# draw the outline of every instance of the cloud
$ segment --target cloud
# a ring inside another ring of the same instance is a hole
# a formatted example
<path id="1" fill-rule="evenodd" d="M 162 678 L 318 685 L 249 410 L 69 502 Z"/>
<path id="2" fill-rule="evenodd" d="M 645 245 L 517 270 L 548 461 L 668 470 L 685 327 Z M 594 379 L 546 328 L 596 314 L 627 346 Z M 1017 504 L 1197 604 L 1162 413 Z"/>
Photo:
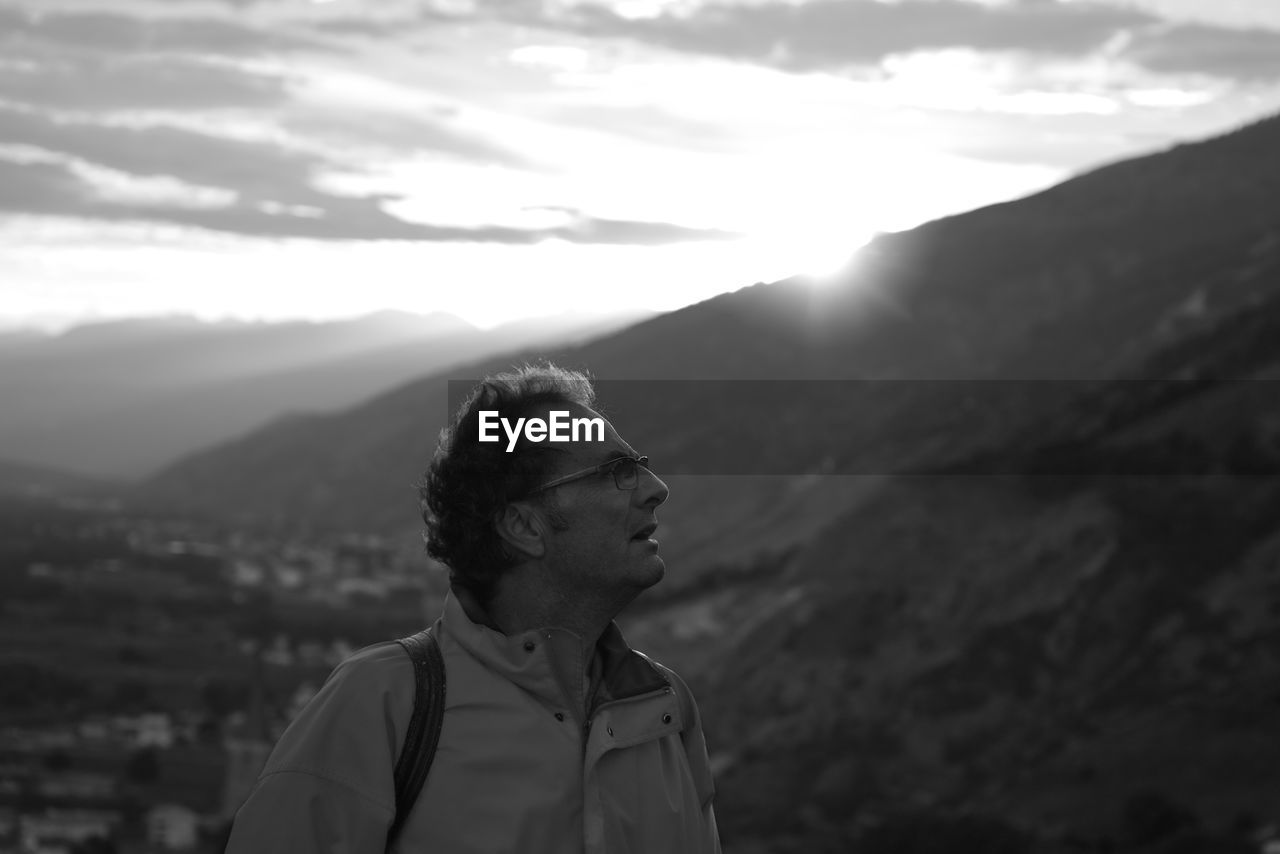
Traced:
<path id="1" fill-rule="evenodd" d="M 1242 30 L 1198 24 L 1186 24 L 1138 32 L 1122 54 L 1151 71 L 1167 73 L 1196 73 L 1247 81 L 1272 81 L 1280 79 L 1280 32 L 1265 30 Z"/>
<path id="2" fill-rule="evenodd" d="M 688 14 L 631 19 L 596 4 L 577 7 L 565 21 L 591 35 L 633 37 L 669 48 L 723 56 L 800 71 L 847 68 L 852 65 L 873 66 L 894 53 L 962 47 L 984 50 L 1018 50 L 1059 55 L 1081 54 L 1101 47 L 1118 31 L 1159 21 L 1147 13 L 1100 3 L 1039 2 L 992 6 L 958 0 L 906 0 L 884 3 L 873 0 L 814 0 L 806 3 L 772 2 L 737 5 L 707 4 Z"/>
<path id="3" fill-rule="evenodd" d="M 88 188 L 73 172 L 60 164 L 9 160 L 0 154 L 0 210 L 25 213 L 48 214 L 65 213 L 82 208 L 90 199 Z"/>
<path id="4" fill-rule="evenodd" d="M 6 35 L 4 41 L 12 43 L 19 37 L 62 46 L 121 54 L 185 52 L 211 52 L 227 55 L 255 55 L 300 49 L 331 50 L 330 43 L 287 32 L 270 32 L 227 21 L 208 18 L 141 17 L 111 12 L 60 12 L 35 15 L 0 10 L 0 26 Z"/>
<path id="5" fill-rule="evenodd" d="M 312 174 L 329 163 L 319 156 L 269 143 L 230 139 L 168 126 L 124 127 L 81 121 L 55 121 L 32 112 L 0 108 L 0 142 L 38 148 L 136 176 L 171 176 L 187 183 L 225 188 L 250 198 L 292 204 L 308 204 L 324 197 L 309 185 Z"/>
<path id="6" fill-rule="evenodd" d="M 656 244 L 732 238 L 737 235 L 710 229 L 693 229 L 669 223 L 603 219 L 572 211 L 568 223 L 537 229 L 492 226 L 462 227 L 411 222 L 389 214 L 381 206 L 386 196 L 347 197 L 323 193 L 300 184 L 277 195 L 267 191 L 215 193 L 226 173 L 186 168 L 182 177 L 158 174 L 156 164 L 149 164 L 141 175 L 118 168 L 135 164 L 110 152 L 93 163 L 83 160 L 74 146 L 60 146 L 60 156 L 37 144 L 41 134 L 14 134 L 12 121 L 7 131 L 8 153 L 0 149 L 0 211 L 114 221 L 144 221 L 177 224 L 240 235 L 273 238 L 299 237 L 326 240 L 473 242 L 524 245 L 551 239 L 583 244 Z M 297 179 L 301 166 L 291 167 Z"/>
<path id="7" fill-rule="evenodd" d="M 295 109 L 281 120 L 281 125 L 291 131 L 338 145 L 387 150 L 402 155 L 407 152 L 429 152 L 446 154 L 471 161 L 515 167 L 531 166 L 528 157 L 501 144 L 448 126 L 448 114 L 438 111 L 432 117 L 386 110 L 321 110 L 307 111 Z"/>
<path id="8" fill-rule="evenodd" d="M 187 111 L 231 107 L 268 107 L 280 104 L 289 98 L 287 81 L 280 76 L 248 71 L 221 64 L 175 57 L 105 58 L 81 56 L 57 62 L 47 61 L 0 67 L 0 97 L 46 107 L 66 109 L 163 109 Z"/>
<path id="9" fill-rule="evenodd" d="M 318 173 L 349 170 L 350 165 L 312 149 L 304 150 L 269 141 L 228 138 L 164 124 L 133 126 L 78 120 L 56 120 L 34 111 L 0 106 L 0 144 L 31 146 L 139 176 L 172 176 L 193 184 L 227 188 L 247 197 L 291 204 L 313 204 L 330 196 L 314 189 L 311 182 Z M 377 142 L 401 149 L 421 148 L 467 156 L 481 163 L 501 161 L 517 166 L 523 163 L 519 155 L 424 120 L 403 118 L 390 139 L 381 116 L 361 116 L 340 121 L 333 118 L 332 137 L 365 143 Z M 295 130 L 310 132 L 325 129 L 328 117 L 313 116 L 288 125 Z"/>
<path id="10" fill-rule="evenodd" d="M 340 35 L 377 38 L 385 38 L 404 31 L 408 27 L 416 26 L 420 21 L 415 17 L 405 18 L 399 20 L 387 19 L 378 19 L 348 18 L 344 17 L 327 19 L 315 23 L 310 26 L 316 30 Z"/>
<path id="11" fill-rule="evenodd" d="M 237 202 L 217 207 L 202 207 L 111 198 L 68 163 L 14 162 L 0 157 L 0 209 L 16 213 L 54 215 L 92 220 L 156 222 L 183 225 L 247 236 L 278 238 L 295 237 L 334 240 L 469 240 L 517 242 L 499 231 L 440 228 L 411 224 L 387 215 L 370 199 L 329 199 L 326 209 L 318 210 Z"/>
<path id="12" fill-rule="evenodd" d="M 38 15 L 0 8 L 0 53 L 11 61 L 0 65 L 0 98 L 58 109 L 161 109 L 191 111 L 212 108 L 259 108 L 276 106 L 288 98 L 288 81 L 284 75 L 248 68 L 246 62 L 264 56 L 301 49 L 331 51 L 330 42 L 299 36 L 283 30 L 271 32 L 228 21 L 205 18 L 163 17 L 147 18 L 112 12 L 49 12 Z"/>
<path id="13" fill-rule="evenodd" d="M 1280 75 L 1280 33 L 1199 24 L 1175 26 L 1153 13 L 1117 3 L 1037 0 L 991 4 L 966 0 L 811 0 L 807 2 L 767 0 L 757 3 L 706 3 L 693 9 L 636 18 L 623 15 L 600 3 L 585 3 L 557 13 L 503 12 L 500 4 L 487 4 L 493 13 L 565 28 L 587 36 L 627 38 L 673 50 L 721 57 L 795 71 L 874 69 L 890 55 L 961 48 L 987 52 L 1012 51 L 1047 58 L 1082 58 L 1098 53 L 1117 39 L 1132 39 L 1131 57 L 1150 70 L 1172 73 L 1193 72 L 1240 80 L 1273 79 Z"/>
<path id="14" fill-rule="evenodd" d="M 421 26 L 464 21 L 471 17 L 470 10 L 464 11 L 446 8 L 436 9 L 422 3 L 406 8 L 385 7 L 385 0 L 377 6 L 361 9 L 359 15 L 341 14 L 309 23 L 310 28 L 319 32 L 381 39 L 400 36 Z"/>
<path id="15" fill-rule="evenodd" d="M 738 233 L 714 229 L 694 229 L 670 223 L 612 219 L 591 217 L 573 208 L 547 206 L 541 209 L 569 214 L 572 221 L 566 225 L 540 230 L 543 234 L 575 243 L 603 243 L 619 245 L 652 245 L 683 242 L 694 240 L 727 240 L 742 237 Z"/>

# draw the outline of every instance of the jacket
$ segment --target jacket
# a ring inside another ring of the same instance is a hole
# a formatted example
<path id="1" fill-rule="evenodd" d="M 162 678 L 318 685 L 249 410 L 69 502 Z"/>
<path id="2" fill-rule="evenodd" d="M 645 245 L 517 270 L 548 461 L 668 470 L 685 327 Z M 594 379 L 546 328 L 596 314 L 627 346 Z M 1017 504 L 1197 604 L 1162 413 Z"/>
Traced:
<path id="1" fill-rule="evenodd" d="M 446 693 L 442 732 L 430 773 L 392 851 L 398 854 L 574 854 L 710 854 L 721 851 L 712 803 L 714 788 L 699 716 L 687 687 L 675 673 L 629 648 L 616 625 L 609 626 L 590 657 L 575 634 L 559 629 L 532 630 L 510 637 L 471 619 L 452 592 L 434 629 L 445 661 Z M 379 854 L 394 815 L 393 771 L 412 711 L 415 682 L 411 662 L 399 644 L 387 643 L 365 648 L 340 664 L 280 739 L 233 824 L 226 854 Z"/>

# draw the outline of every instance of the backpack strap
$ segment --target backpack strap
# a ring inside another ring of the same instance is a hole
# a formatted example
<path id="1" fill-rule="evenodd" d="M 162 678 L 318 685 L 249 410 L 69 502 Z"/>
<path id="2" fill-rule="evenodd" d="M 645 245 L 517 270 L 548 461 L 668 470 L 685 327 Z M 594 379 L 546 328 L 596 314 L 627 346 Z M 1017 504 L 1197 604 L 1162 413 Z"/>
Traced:
<path id="1" fill-rule="evenodd" d="M 388 832 L 386 850 L 390 849 L 400 832 L 423 786 L 435 754 L 442 726 L 445 702 L 445 673 L 443 657 L 437 640 L 428 628 L 412 636 L 397 640 L 413 662 L 416 685 L 414 706 L 403 748 L 397 761 L 394 773 L 396 811 L 394 820 Z"/>

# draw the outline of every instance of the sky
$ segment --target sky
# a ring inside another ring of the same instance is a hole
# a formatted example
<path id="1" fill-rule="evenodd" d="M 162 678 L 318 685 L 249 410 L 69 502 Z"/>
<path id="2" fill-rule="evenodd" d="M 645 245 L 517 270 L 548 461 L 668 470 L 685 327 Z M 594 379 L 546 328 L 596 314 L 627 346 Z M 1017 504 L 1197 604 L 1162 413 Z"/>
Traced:
<path id="1" fill-rule="evenodd" d="M 669 310 L 759 281 L 836 269 L 873 235 L 1034 192 L 1094 166 L 1220 133 L 1280 110 L 1280 4 L 1274 0 L 0 0 L 0 327 L 60 328 L 90 319 L 180 313 L 211 319 L 337 318 L 387 309 L 452 312 L 481 327 L 562 311 Z"/>

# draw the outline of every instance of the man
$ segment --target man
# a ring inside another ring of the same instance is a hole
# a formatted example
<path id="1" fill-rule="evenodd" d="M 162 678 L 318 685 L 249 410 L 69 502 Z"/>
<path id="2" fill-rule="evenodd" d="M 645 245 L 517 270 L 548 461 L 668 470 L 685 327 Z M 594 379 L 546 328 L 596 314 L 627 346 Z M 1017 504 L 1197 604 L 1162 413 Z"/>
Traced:
<path id="1" fill-rule="evenodd" d="M 712 804 L 713 786 L 697 708 L 678 675 L 629 648 L 612 620 L 640 591 L 658 582 L 666 571 L 655 540 L 656 510 L 668 497 L 668 487 L 596 411 L 591 383 L 582 374 L 544 365 L 489 378 L 471 396 L 445 431 L 420 491 L 430 553 L 450 568 L 451 591 L 433 631 L 445 660 L 447 688 L 441 739 L 425 783 L 392 848 L 394 852 L 564 854 L 719 852 L 720 848 Z M 286 731 L 235 819 L 228 854 L 255 852 L 383 852 L 395 810 L 393 771 L 413 708 L 415 684 L 411 661 L 400 646 L 389 642 L 364 649 L 338 667 L 315 698 Z M 527 429 L 510 440 L 482 441 L 482 424 L 550 422 L 564 413 L 588 426 L 568 442 Z"/>

